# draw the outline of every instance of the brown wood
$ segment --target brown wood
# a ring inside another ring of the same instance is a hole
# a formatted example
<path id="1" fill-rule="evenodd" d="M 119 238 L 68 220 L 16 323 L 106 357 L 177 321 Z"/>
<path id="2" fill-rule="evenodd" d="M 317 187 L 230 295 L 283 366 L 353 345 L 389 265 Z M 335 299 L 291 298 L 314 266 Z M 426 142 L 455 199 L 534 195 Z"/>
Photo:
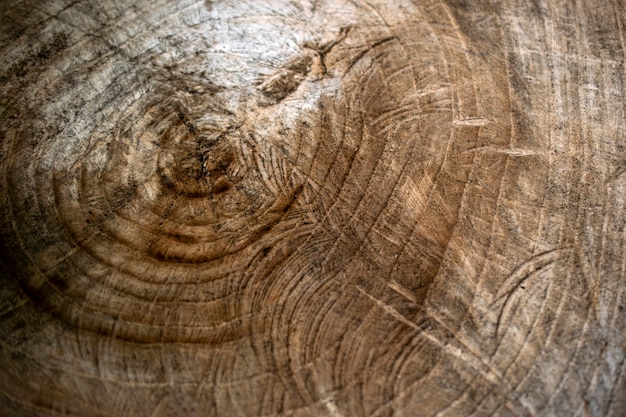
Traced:
<path id="1" fill-rule="evenodd" d="M 625 5 L 617 0 L 543 0 L 199 1 L 1 1 L 0 6 L 0 415 L 14 416 L 626 416 L 626 319 L 625 306 L 626 140 Z"/>

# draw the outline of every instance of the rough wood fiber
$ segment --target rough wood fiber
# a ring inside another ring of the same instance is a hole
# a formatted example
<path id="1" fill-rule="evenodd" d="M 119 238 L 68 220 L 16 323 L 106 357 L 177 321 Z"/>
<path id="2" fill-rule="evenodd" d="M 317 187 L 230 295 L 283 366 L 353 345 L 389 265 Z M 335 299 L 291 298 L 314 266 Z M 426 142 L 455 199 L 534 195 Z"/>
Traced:
<path id="1" fill-rule="evenodd" d="M 0 407 L 2 416 L 626 416 L 625 223 L 626 164 L 625 5 L 618 0 L 559 0 L 237 1 L 1 1 L 0 8 Z"/>

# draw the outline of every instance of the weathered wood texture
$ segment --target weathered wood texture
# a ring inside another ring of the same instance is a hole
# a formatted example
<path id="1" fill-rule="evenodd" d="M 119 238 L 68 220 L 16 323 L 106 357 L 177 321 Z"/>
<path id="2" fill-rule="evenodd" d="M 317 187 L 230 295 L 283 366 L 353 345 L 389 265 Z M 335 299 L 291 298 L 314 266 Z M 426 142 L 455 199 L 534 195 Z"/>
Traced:
<path id="1" fill-rule="evenodd" d="M 625 224 L 626 220 L 626 140 L 625 5 L 619 0 L 543 0 L 199 1 L 3 1 L 0 24 L 0 407 L 4 416 L 626 416 Z"/>

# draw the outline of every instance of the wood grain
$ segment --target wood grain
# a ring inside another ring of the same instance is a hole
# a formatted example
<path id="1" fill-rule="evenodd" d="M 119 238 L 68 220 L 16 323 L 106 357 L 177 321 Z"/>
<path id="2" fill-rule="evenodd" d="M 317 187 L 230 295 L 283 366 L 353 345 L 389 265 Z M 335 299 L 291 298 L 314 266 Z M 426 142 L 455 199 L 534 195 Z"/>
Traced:
<path id="1" fill-rule="evenodd" d="M 0 14 L 0 411 L 5 416 L 618 416 L 626 415 L 625 211 L 626 167 L 625 5 L 613 0 L 541 1 L 499 0 L 301 1 L 61 1 L 2 0 Z"/>

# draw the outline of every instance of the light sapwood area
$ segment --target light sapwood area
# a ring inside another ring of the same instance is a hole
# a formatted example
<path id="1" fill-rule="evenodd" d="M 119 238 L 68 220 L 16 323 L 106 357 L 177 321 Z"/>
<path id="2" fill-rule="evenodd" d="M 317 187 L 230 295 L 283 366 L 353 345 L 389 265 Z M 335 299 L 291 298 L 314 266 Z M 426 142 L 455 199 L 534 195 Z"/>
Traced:
<path id="1" fill-rule="evenodd" d="M 1 0 L 0 16 L 0 416 L 440 416 L 626 416 L 626 239 L 626 5 L 618 0 L 251 0 L 181 1 Z"/>

